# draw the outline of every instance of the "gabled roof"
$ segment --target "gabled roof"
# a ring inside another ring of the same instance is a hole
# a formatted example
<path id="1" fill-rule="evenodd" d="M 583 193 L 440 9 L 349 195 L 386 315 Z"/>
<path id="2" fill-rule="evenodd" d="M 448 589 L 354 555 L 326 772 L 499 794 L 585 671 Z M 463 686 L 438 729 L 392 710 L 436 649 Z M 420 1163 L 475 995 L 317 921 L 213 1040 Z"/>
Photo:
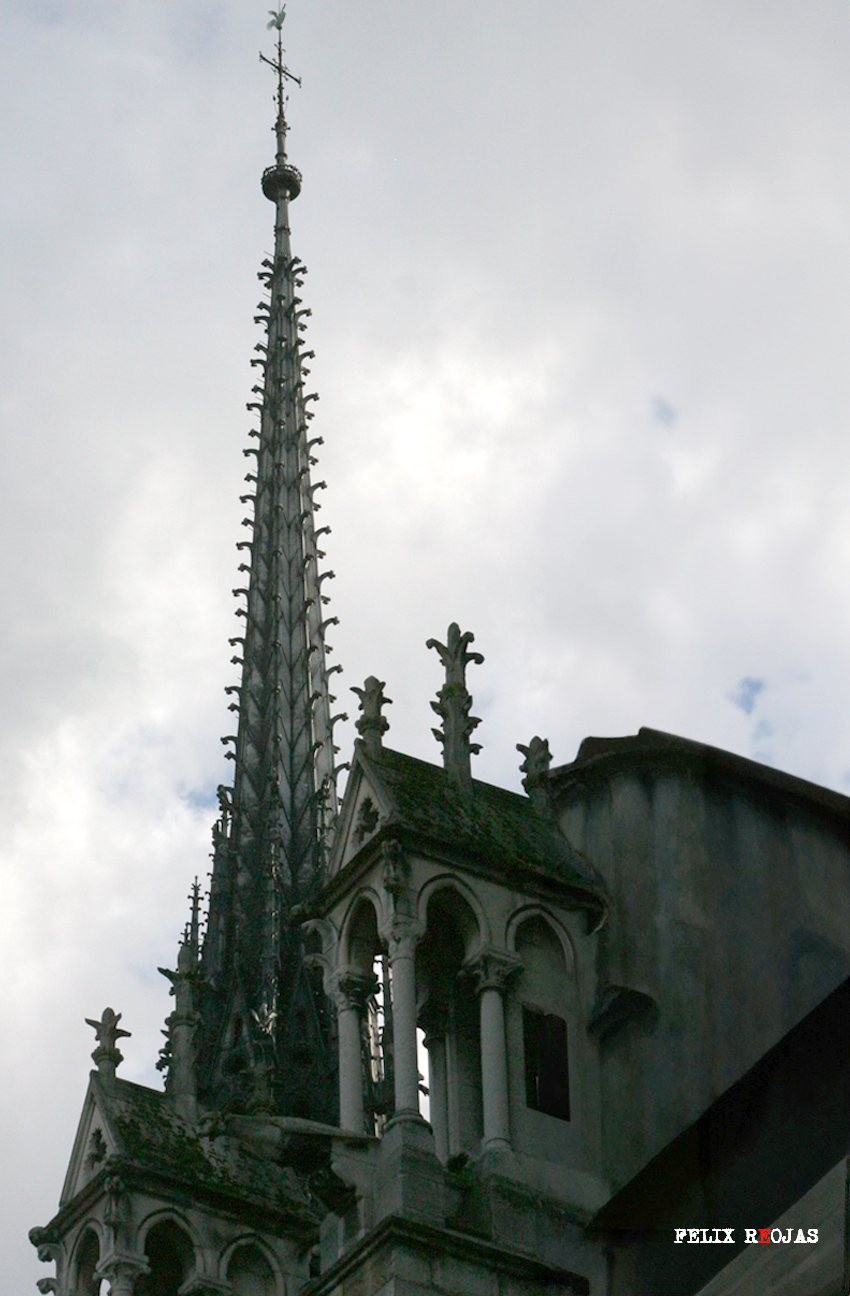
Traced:
<path id="1" fill-rule="evenodd" d="M 312 1231 L 317 1219 L 294 1171 L 265 1156 L 252 1154 L 239 1139 L 211 1128 L 207 1136 L 185 1122 L 163 1093 L 119 1078 L 107 1084 L 92 1073 L 63 1196 L 60 1216 L 73 1211 L 75 1196 L 94 1186 L 102 1171 L 120 1169 L 125 1178 L 149 1180 L 161 1189 L 183 1190 L 219 1203 L 225 1211 L 252 1209 L 286 1219 L 295 1232 Z M 82 1172 L 94 1124 L 105 1134 L 97 1162 L 88 1173 Z"/>
<path id="2" fill-rule="evenodd" d="M 570 890 L 578 902 L 597 910 L 605 906 L 605 886 L 589 862 L 569 844 L 554 822 L 538 812 L 527 797 L 474 779 L 471 798 L 457 791 L 448 780 L 443 767 L 385 748 L 377 755 L 367 755 L 358 742 L 346 792 L 334 863 L 337 869 L 343 861 L 351 828 L 355 793 L 365 779 L 383 811 L 380 828 L 407 836 L 408 844 L 450 855 L 453 860 L 517 883 L 519 874 L 535 874 Z"/>
<path id="3" fill-rule="evenodd" d="M 605 779 L 624 766 L 656 767 L 677 765 L 728 776 L 765 794 L 795 799 L 817 813 L 825 812 L 846 822 L 850 821 L 850 798 L 832 790 L 721 749 L 643 726 L 637 734 L 618 738 L 585 738 L 573 763 L 550 770 L 547 776 L 549 785 L 556 797 L 578 795 L 597 778 Z"/>

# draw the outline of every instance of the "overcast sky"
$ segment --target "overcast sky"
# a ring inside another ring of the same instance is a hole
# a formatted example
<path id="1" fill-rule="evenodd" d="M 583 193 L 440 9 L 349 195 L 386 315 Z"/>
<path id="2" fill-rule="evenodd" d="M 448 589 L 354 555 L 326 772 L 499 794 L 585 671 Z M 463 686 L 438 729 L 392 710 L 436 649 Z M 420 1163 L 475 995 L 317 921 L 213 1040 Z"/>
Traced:
<path id="1" fill-rule="evenodd" d="M 438 762 L 429 702 L 440 683 L 439 661 L 424 645 L 456 618 L 487 659 L 469 673 L 482 744 L 475 774 L 517 788 L 517 744 L 540 732 L 563 764 L 586 735 L 624 735 L 645 724 L 736 751 L 844 792 L 850 790 L 850 438 L 850 4 L 845 0 L 292 0 L 285 29 L 289 63 L 304 81 L 290 103 L 290 154 L 306 178 L 292 215 L 294 247 L 312 271 L 305 283 L 322 449 L 322 523 L 330 523 L 335 657 L 344 667 L 338 709 L 357 710 L 349 687 L 376 673 L 392 699 L 390 745 Z M 272 155 L 272 78 L 256 56 L 266 41 L 267 0 L 0 0 L 1 457 L 0 931 L 6 970 L 0 1020 L 4 1080 L 0 1094 L 0 1288 L 24 1294 L 43 1274 L 25 1232 L 54 1214 L 84 1092 L 94 1038 L 84 1022 L 109 1004 L 125 1014 L 125 1077 L 151 1084 L 169 988 L 155 967 L 173 964 L 191 878 L 206 871 L 214 786 L 229 774 L 218 737 L 233 730 L 222 687 L 236 679 L 230 656 L 249 413 L 258 264 L 272 247 L 272 213 L 258 182 Z"/>

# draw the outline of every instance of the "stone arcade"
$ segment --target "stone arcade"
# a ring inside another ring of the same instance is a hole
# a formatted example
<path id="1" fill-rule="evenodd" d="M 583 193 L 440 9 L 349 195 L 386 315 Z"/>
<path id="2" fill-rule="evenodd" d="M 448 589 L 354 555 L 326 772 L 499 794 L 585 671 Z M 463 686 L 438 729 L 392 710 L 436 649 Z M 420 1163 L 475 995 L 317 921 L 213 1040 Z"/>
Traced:
<path id="1" fill-rule="evenodd" d="M 446 674 L 436 702 L 442 767 L 388 749 L 384 684 L 372 676 L 359 690 L 358 736 L 341 806 L 337 808 L 328 648 L 314 486 L 301 300 L 305 268 L 289 247 L 289 208 L 302 179 L 287 159 L 281 12 L 277 19 L 277 156 L 261 183 L 276 212 L 274 259 L 264 263 L 256 400 L 243 563 L 244 632 L 232 640 L 242 681 L 232 688 L 234 785 L 222 790 L 206 925 L 197 884 L 171 982 L 163 1093 L 119 1078 L 121 1014 L 108 1007 L 96 1021 L 95 1064 L 56 1217 L 30 1234 L 41 1259 L 56 1266 L 38 1289 L 68 1296 L 182 1296 L 670 1296 L 839 1295 L 844 1245 L 850 947 L 849 800 L 736 756 L 649 729 L 627 739 L 586 739 L 572 763 L 553 768 L 545 739 L 521 745 L 525 797 L 473 779 L 468 667 L 482 659 L 456 624 L 435 648 Z M 744 1230 L 819 1230 L 813 1246 L 744 1246 Z M 678 1246 L 683 1228 L 733 1236 L 733 1246 Z M 428 1120 L 422 1116 L 417 1031 L 427 1047 Z"/>

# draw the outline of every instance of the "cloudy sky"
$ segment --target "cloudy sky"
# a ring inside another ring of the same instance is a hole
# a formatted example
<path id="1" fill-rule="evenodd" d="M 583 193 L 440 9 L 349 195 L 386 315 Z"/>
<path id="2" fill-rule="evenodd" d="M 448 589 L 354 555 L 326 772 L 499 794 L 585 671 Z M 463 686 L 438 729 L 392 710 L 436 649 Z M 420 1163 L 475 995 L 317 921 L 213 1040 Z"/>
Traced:
<path id="1" fill-rule="evenodd" d="M 291 154 L 306 180 L 292 215 L 295 246 L 306 263 L 322 462 L 337 655 L 345 670 L 339 706 L 356 707 L 348 688 L 372 672 L 387 681 L 393 746 L 439 761 L 428 703 L 439 684 L 439 663 L 424 641 L 457 618 L 487 659 L 470 673 L 483 746 L 477 776 L 518 787 L 516 742 L 547 735 L 557 763 L 571 760 L 582 737 L 653 726 L 727 748 L 845 792 L 850 790 L 850 438 L 850 4 L 845 0 L 363 0 L 290 0 L 288 60 L 304 81 L 291 100 Z M 55 1211 L 95 1043 L 83 1020 L 112 1004 L 131 1033 L 122 1074 L 152 1084 L 168 987 L 155 966 L 172 963 L 191 878 L 206 871 L 213 788 L 228 774 L 218 736 L 232 729 L 226 708 L 240 519 L 259 262 L 271 248 L 271 211 L 257 180 L 272 156 L 271 74 L 258 63 L 269 0 L 0 0 L 0 313 L 0 569 L 4 588 L 0 626 L 0 930 L 6 971 L 0 1018 L 4 1081 L 0 1098 L 0 1286 L 23 1294 L 43 1275 L 25 1233 Z"/>

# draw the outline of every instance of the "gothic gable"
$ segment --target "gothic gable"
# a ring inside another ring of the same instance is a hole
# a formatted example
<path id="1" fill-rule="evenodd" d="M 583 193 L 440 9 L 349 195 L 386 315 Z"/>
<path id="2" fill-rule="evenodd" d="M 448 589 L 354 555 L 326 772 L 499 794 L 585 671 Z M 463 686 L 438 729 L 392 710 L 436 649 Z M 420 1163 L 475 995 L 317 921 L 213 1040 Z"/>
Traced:
<path id="1" fill-rule="evenodd" d="M 397 816 L 397 807 L 382 780 L 378 777 L 371 763 L 362 758 L 359 751 L 355 751 L 352 768 L 345 791 L 339 825 L 329 871 L 332 875 L 340 872 L 380 829 Z"/>
<path id="2" fill-rule="evenodd" d="M 100 1087 L 93 1072 L 87 1091 L 60 1200 L 61 1207 L 78 1195 L 102 1168 L 106 1159 L 118 1153 L 118 1142 L 105 1106 L 102 1102 Z"/>

